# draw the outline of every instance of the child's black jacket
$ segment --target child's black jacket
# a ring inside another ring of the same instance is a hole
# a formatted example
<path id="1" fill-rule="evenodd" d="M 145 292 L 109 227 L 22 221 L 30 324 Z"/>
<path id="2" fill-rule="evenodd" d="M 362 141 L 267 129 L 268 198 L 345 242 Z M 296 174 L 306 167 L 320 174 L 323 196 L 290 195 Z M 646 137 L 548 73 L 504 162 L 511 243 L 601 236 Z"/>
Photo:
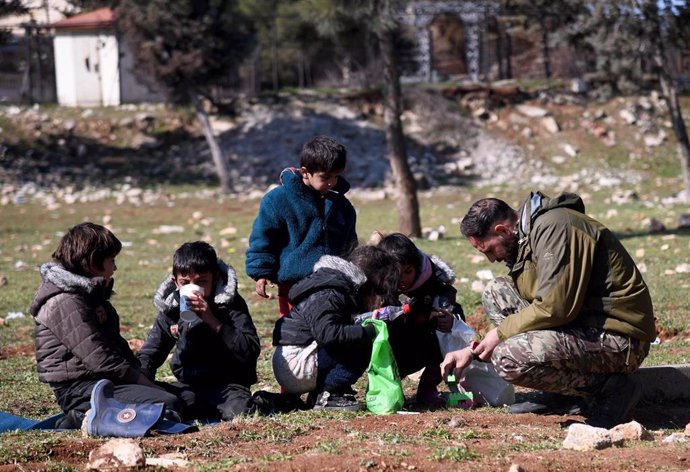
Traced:
<path id="1" fill-rule="evenodd" d="M 370 346 L 375 334 L 374 326 L 353 325 L 352 316 L 360 313 L 356 298 L 358 290 L 366 280 L 364 273 L 355 265 L 343 259 L 332 256 L 322 256 L 314 267 L 313 273 L 292 287 L 289 294 L 293 308 L 288 315 L 279 319 L 276 323 L 273 335 L 273 345 L 288 345 L 307 346 L 315 340 L 319 345 L 324 347 L 333 355 L 346 354 L 350 350 L 359 346 Z"/>
<path id="2" fill-rule="evenodd" d="M 149 378 L 153 379 L 157 370 L 163 363 L 173 347 L 177 347 L 170 362 L 172 372 L 180 382 L 190 385 L 207 385 L 238 384 L 248 387 L 257 381 L 256 366 L 260 350 L 260 344 L 256 329 L 249 314 L 246 302 L 237 292 L 237 278 L 233 268 L 219 260 L 218 265 L 221 276 L 216 284 L 214 297 L 209 302 L 210 309 L 221 324 L 221 329 L 217 334 L 204 322 L 190 329 L 179 323 L 179 294 L 170 274 L 161 285 L 154 296 L 154 306 L 160 311 L 144 345 L 139 353 L 139 358 L 145 373 Z M 179 338 L 173 335 L 171 329 L 176 324 L 179 328 Z"/>

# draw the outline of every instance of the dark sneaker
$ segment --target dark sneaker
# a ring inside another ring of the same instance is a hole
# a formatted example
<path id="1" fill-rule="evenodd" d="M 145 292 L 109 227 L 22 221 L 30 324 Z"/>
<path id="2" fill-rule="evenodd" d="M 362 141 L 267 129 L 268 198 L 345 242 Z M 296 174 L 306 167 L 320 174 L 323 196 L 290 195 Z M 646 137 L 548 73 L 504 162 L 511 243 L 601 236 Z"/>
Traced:
<path id="1" fill-rule="evenodd" d="M 299 395 L 283 393 L 276 393 L 259 390 L 252 395 L 252 401 L 258 411 L 264 415 L 271 415 L 279 413 L 287 413 L 299 410 L 303 410 L 307 408 Z"/>
<path id="2" fill-rule="evenodd" d="M 420 385 L 416 393 L 416 400 L 417 404 L 428 407 L 433 408 L 438 408 L 446 406 L 446 399 L 440 394 L 435 386 L 431 387 L 424 388 Z"/>
<path id="3" fill-rule="evenodd" d="M 356 397 L 352 394 L 344 394 L 332 393 L 327 391 L 323 391 L 317 395 L 313 409 L 326 409 L 350 411 L 360 411 L 364 409 L 364 405 L 356 399 Z"/>
<path id="4" fill-rule="evenodd" d="M 509 414 L 520 414 L 531 413 L 547 415 L 577 415 L 581 414 L 584 408 L 583 399 L 579 397 L 563 395 L 549 392 L 539 392 L 532 400 L 511 405 L 508 410 Z"/>
<path id="5" fill-rule="evenodd" d="M 587 425 L 609 429 L 619 424 L 624 422 L 641 397 L 642 391 L 641 387 L 629 376 L 625 374 L 613 374 L 608 378 L 599 392 L 595 395 L 593 413 L 586 421 Z"/>

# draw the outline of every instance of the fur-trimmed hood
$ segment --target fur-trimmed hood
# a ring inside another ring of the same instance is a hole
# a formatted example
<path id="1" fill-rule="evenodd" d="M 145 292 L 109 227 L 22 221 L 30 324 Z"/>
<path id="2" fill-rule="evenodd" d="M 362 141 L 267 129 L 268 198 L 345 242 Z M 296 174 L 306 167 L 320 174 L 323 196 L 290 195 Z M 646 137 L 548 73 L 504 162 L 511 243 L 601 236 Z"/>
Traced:
<path id="1" fill-rule="evenodd" d="M 339 257 L 328 255 L 321 257 L 313 267 L 313 273 L 296 284 L 290 289 L 289 297 L 293 305 L 299 303 L 299 301 L 307 297 L 314 292 L 329 288 L 335 289 L 342 292 L 349 293 L 353 296 L 357 293 L 359 289 L 367 280 L 366 276 L 362 270 L 354 264 L 346 260 Z"/>
<path id="2" fill-rule="evenodd" d="M 445 284 L 453 285 L 456 279 L 456 275 L 453 269 L 443 260 L 437 256 L 433 255 L 429 255 L 430 259 L 434 266 L 434 276 L 441 282 Z"/>
<path id="3" fill-rule="evenodd" d="M 354 264 L 344 259 L 335 256 L 325 255 L 320 258 L 314 266 L 313 272 L 317 272 L 318 270 L 326 268 L 338 271 L 344 274 L 353 284 L 357 288 L 361 287 L 367 280 L 366 276 L 360 268 Z"/>
<path id="4" fill-rule="evenodd" d="M 44 282 L 39 287 L 35 295 L 30 308 L 30 313 L 35 317 L 47 300 L 60 293 L 66 292 L 81 295 L 87 298 L 99 298 L 107 301 L 112 293 L 112 288 L 114 283 L 113 279 L 107 280 L 102 277 L 95 277 L 91 278 L 73 273 L 65 269 L 61 264 L 54 262 L 42 264 L 39 271 Z"/>
<path id="5" fill-rule="evenodd" d="M 219 259 L 217 265 L 221 276 L 215 285 L 215 291 L 213 300 L 216 305 L 226 305 L 232 302 L 237 293 L 237 276 L 234 268 L 223 261 Z M 177 296 L 177 288 L 173 279 L 172 273 L 169 273 L 156 291 L 153 302 L 154 306 L 159 312 L 166 313 L 174 309 L 179 307 L 179 296 Z"/>

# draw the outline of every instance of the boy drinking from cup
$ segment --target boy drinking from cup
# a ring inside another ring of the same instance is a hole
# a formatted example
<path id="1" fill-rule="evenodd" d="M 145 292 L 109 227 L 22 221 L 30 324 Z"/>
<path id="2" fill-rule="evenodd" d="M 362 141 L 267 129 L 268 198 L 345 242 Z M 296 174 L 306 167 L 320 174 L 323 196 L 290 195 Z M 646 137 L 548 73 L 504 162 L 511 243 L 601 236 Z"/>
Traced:
<path id="1" fill-rule="evenodd" d="M 169 365 L 178 382 L 174 384 L 181 388 L 191 414 L 198 418 L 218 418 L 229 421 L 238 414 L 251 413 L 258 408 L 248 388 L 257 380 L 256 365 L 260 350 L 259 339 L 245 301 L 237 291 L 237 279 L 235 270 L 218 258 L 214 249 L 207 242 L 198 241 L 184 243 L 174 254 L 172 272 L 159 287 L 154 297 L 154 306 L 160 311 L 139 356 L 143 371 L 149 379 L 155 378 L 156 370 L 162 365 L 172 348 L 176 348 Z"/>

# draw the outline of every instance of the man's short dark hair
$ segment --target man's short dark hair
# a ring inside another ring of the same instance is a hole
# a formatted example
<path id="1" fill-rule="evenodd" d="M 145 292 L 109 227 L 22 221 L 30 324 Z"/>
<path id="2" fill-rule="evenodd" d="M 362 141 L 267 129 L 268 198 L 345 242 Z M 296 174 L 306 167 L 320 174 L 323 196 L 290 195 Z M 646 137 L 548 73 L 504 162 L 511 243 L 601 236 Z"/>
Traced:
<path id="1" fill-rule="evenodd" d="M 339 143 L 329 136 L 322 135 L 318 135 L 305 144 L 302 149 L 300 155 L 300 167 L 306 168 L 309 173 L 322 172 L 339 172 L 343 171 L 346 165 L 347 153 L 345 146 Z"/>
<path id="2" fill-rule="evenodd" d="M 389 304 L 395 301 L 398 290 L 400 275 L 400 271 L 396 260 L 391 256 L 378 247 L 372 246 L 359 246 L 352 251 L 346 259 L 360 268 L 367 277 L 367 281 L 360 287 L 359 292 L 360 298 L 366 298 L 370 295 L 374 295 L 384 304 Z M 372 307 L 361 307 L 365 309 L 369 309 Z"/>
<path id="3" fill-rule="evenodd" d="M 53 260 L 63 266 L 66 270 L 75 274 L 87 277 L 91 276 L 89 267 L 95 267 L 102 270 L 105 258 L 117 256 L 122 248 L 122 244 L 112 232 L 103 226 L 89 222 L 85 222 L 70 228 L 62 238 L 52 256 Z"/>
<path id="4" fill-rule="evenodd" d="M 383 250 L 388 254 L 394 257 L 400 265 L 412 265 L 416 270 L 421 264 L 420 255 L 419 251 L 414 242 L 402 233 L 392 233 L 383 237 L 377 246 Z"/>
<path id="5" fill-rule="evenodd" d="M 476 201 L 470 208 L 465 216 L 462 220 L 460 226 L 461 233 L 466 237 L 473 237 L 481 240 L 487 236 L 495 224 L 508 220 L 515 221 L 515 212 L 507 203 L 502 200 L 494 198 L 486 198 Z"/>
<path id="6" fill-rule="evenodd" d="M 198 274 L 206 272 L 216 273 L 218 261 L 217 255 L 213 247 L 209 244 L 203 241 L 197 241 L 195 242 L 186 242 L 177 249 L 173 257 L 173 267 L 172 272 L 174 276 L 180 275 L 185 276 L 193 273 Z"/>

